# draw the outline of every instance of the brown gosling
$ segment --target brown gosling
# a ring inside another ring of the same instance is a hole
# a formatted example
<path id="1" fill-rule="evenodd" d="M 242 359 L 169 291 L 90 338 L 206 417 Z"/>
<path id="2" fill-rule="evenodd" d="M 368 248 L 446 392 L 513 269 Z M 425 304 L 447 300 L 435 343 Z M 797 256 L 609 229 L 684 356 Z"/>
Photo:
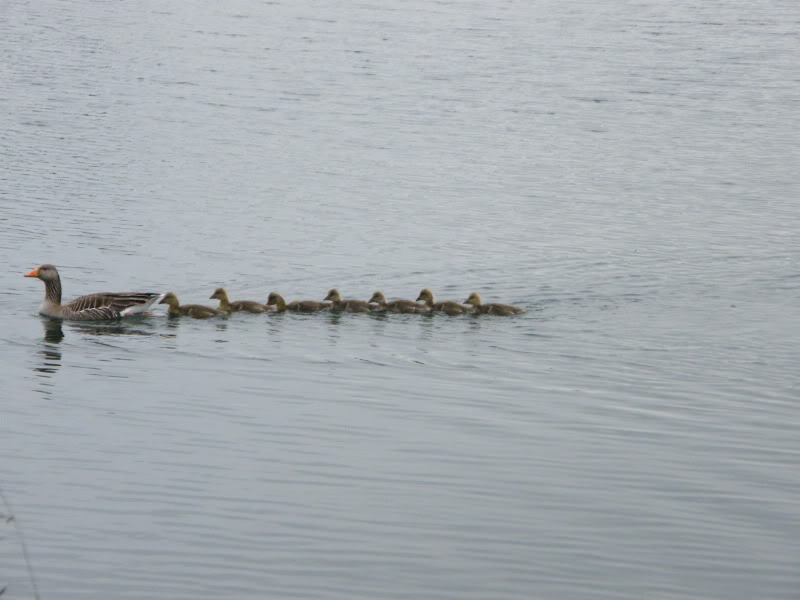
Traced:
<path id="1" fill-rule="evenodd" d="M 394 300 L 388 303 L 382 291 L 376 291 L 372 296 L 368 302 L 377 304 L 380 310 L 384 310 L 389 312 L 404 313 L 415 313 L 428 311 L 427 306 L 408 300 L 402 299 Z"/>
<path id="2" fill-rule="evenodd" d="M 180 305 L 178 297 L 172 292 L 168 292 L 165 296 L 158 304 L 168 304 L 168 316 L 172 317 L 189 316 L 196 319 L 206 319 L 224 314 L 216 309 L 207 306 L 192 304 Z"/>
<path id="3" fill-rule="evenodd" d="M 338 290 L 334 288 L 330 290 L 324 300 L 327 301 L 331 301 L 332 305 L 331 310 L 341 312 L 350 312 L 357 313 L 370 312 L 375 308 L 365 301 L 349 299 L 343 300 Z"/>
<path id="4" fill-rule="evenodd" d="M 252 301 L 237 301 L 231 302 L 225 289 L 221 287 L 216 289 L 209 299 L 219 299 L 219 311 L 228 313 L 237 312 L 262 313 L 272 309 L 263 304 Z"/>
<path id="5" fill-rule="evenodd" d="M 494 303 L 483 304 L 479 293 L 473 291 L 466 300 L 466 303 L 474 307 L 475 312 L 481 314 L 486 314 L 503 316 L 507 316 L 526 313 L 527 311 L 522 308 L 504 304 Z"/>
<path id="6" fill-rule="evenodd" d="M 437 312 L 443 312 L 448 315 L 452 316 L 472 312 L 473 308 L 454 301 L 447 301 L 435 302 L 434 295 L 430 289 L 424 288 L 419 295 L 416 301 L 423 301 L 430 311 Z"/>
<path id="7" fill-rule="evenodd" d="M 308 313 L 313 312 L 326 311 L 331 309 L 331 304 L 312 300 L 303 300 L 286 303 L 283 297 L 278 292 L 270 292 L 267 302 L 267 306 L 272 307 L 278 312 L 292 311 Z"/>

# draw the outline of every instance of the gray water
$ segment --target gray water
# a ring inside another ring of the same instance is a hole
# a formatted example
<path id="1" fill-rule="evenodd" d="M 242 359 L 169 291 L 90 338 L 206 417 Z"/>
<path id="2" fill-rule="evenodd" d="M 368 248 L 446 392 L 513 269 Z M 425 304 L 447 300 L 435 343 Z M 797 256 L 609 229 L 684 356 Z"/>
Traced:
<path id="1" fill-rule="evenodd" d="M 461 2 L 401 0 L 188 3 L 41 0 L 0 5 L 0 362 L 0 482 L 17 519 L 0 525 L 0 586 L 9 600 L 32 597 L 16 526 L 26 537 L 41 596 L 46 599 L 370 598 L 737 599 L 800 598 L 800 449 L 798 401 L 800 317 L 797 132 L 800 128 L 799 14 L 795 0 Z M 111 324 L 53 324 L 36 315 L 44 286 L 21 275 L 44 261 L 59 265 L 66 298 L 97 291 L 175 291 L 185 302 L 203 302 L 221 284 L 236 298 L 262 300 L 274 289 L 291 298 L 322 298 L 331 286 L 364 300 L 375 290 L 410 299 L 428 285 L 440 298 L 463 300 L 469 292 L 527 307 L 527 315 L 511 318 L 398 315 L 241 315 L 214 321 L 138 317 Z"/>

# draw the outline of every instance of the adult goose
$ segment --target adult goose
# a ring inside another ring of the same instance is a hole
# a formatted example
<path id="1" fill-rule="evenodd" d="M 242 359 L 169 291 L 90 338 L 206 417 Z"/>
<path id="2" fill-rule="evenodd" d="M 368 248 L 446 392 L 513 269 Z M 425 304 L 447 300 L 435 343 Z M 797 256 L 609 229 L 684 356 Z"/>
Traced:
<path id="1" fill-rule="evenodd" d="M 168 316 L 173 317 L 188 316 L 197 319 L 206 319 L 220 315 L 228 314 L 211 307 L 194 304 L 181 305 L 178 298 L 173 292 L 168 292 L 159 303 L 168 305 Z"/>
<path id="2" fill-rule="evenodd" d="M 504 304 L 494 303 L 483 304 L 479 293 L 473 291 L 466 300 L 466 303 L 474 307 L 475 312 L 481 314 L 486 314 L 504 316 L 508 316 L 528 312 L 522 308 Z"/>
<path id="3" fill-rule="evenodd" d="M 124 293 L 96 293 L 79 297 L 65 304 L 61 304 L 62 291 L 59 273 L 53 264 L 43 264 L 23 276 L 39 278 L 45 285 L 45 298 L 39 310 L 39 314 L 49 317 L 68 320 L 109 320 L 147 311 L 150 307 L 164 298 L 164 294 L 136 292 Z"/>
<path id="4" fill-rule="evenodd" d="M 231 302 L 225 289 L 220 287 L 216 289 L 214 293 L 210 297 L 210 299 L 219 299 L 219 311 L 229 313 L 243 311 L 241 312 L 260 313 L 275 309 L 257 302 L 251 301 L 237 301 Z"/>
<path id="5" fill-rule="evenodd" d="M 281 295 L 277 292 L 273 292 L 268 295 L 267 306 L 273 307 L 279 312 L 289 311 L 304 312 L 308 313 L 313 312 L 325 311 L 330 310 L 332 304 L 310 300 L 304 300 L 287 303 Z"/>
<path id="6" fill-rule="evenodd" d="M 419 294 L 417 301 L 421 301 L 427 306 L 430 311 L 437 312 L 443 312 L 451 316 L 472 312 L 473 308 L 454 301 L 446 301 L 436 302 L 431 289 L 425 288 Z"/>
<path id="7" fill-rule="evenodd" d="M 338 290 L 334 288 L 330 290 L 324 300 L 332 302 L 331 310 L 341 312 L 349 312 L 358 313 L 369 312 L 378 307 L 371 305 L 367 302 L 360 300 L 355 300 L 351 299 L 343 300 Z"/>
<path id="8" fill-rule="evenodd" d="M 388 303 L 382 291 L 376 291 L 372 296 L 368 302 L 377 304 L 380 310 L 385 310 L 389 312 L 404 313 L 415 313 L 428 311 L 427 306 L 409 300 L 403 299 L 394 300 Z"/>

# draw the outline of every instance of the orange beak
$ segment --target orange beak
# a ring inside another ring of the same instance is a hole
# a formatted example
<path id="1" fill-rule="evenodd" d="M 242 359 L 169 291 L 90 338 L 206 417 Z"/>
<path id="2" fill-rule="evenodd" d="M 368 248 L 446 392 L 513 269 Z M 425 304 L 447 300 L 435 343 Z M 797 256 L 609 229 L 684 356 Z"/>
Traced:
<path id="1" fill-rule="evenodd" d="M 23 276 L 25 277 L 39 277 L 39 269 L 37 268 L 28 273 Z"/>

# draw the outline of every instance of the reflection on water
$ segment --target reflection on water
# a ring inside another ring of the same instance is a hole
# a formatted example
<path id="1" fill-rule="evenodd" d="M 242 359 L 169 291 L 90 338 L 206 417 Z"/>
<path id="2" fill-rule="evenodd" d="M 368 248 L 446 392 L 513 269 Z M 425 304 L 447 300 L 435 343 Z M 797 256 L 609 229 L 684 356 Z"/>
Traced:
<path id="1" fill-rule="evenodd" d="M 90 336 L 146 336 L 175 337 L 176 333 L 166 333 L 155 328 L 160 325 L 161 321 L 151 321 L 146 317 L 131 320 L 112 322 L 65 322 L 57 319 L 41 318 L 44 334 L 37 355 L 41 360 L 33 367 L 34 371 L 47 377 L 51 376 L 60 368 L 62 361 L 62 354 L 59 345 L 65 337 L 64 327 L 73 332 Z M 176 328 L 178 319 L 168 320 L 167 328 Z M 225 330 L 225 324 L 219 324 L 218 329 Z"/>
<path id="2" fill-rule="evenodd" d="M 158 334 L 153 324 L 146 321 L 147 317 L 131 317 L 125 321 L 105 322 L 72 322 L 68 323 L 69 328 L 76 332 L 88 335 L 97 336 L 152 336 Z M 131 319 L 136 319 L 136 322 L 130 322 Z"/>
<path id="3" fill-rule="evenodd" d="M 218 333 L 225 333 L 228 328 L 228 324 L 224 321 L 217 321 L 215 318 L 215 328 Z M 215 343 L 226 343 L 229 341 L 223 337 L 214 340 Z"/>
<path id="4" fill-rule="evenodd" d="M 469 320 L 469 324 L 468 327 L 470 331 L 479 331 L 481 328 L 481 319 L 479 315 L 472 314 L 468 316 Z"/>
<path id="5" fill-rule="evenodd" d="M 267 331 L 270 337 L 274 339 L 279 339 L 279 334 L 283 329 L 284 318 L 285 313 L 277 313 L 272 315 L 266 320 L 267 324 Z"/>
<path id="6" fill-rule="evenodd" d="M 44 340 L 52 344 L 58 344 L 64 337 L 62 326 L 62 321 L 54 319 L 42 319 L 42 322 L 44 330 Z"/>
<path id="7" fill-rule="evenodd" d="M 94 336 L 117 336 L 121 335 L 128 336 L 148 336 L 157 335 L 153 325 L 143 321 L 139 321 L 133 327 L 131 323 L 114 322 L 78 323 L 66 323 L 67 327 L 74 332 Z M 64 329 L 65 324 L 62 320 L 46 318 L 42 318 L 41 322 L 44 330 L 44 336 L 41 344 L 42 348 L 38 353 L 51 362 L 45 362 L 44 366 L 35 368 L 36 372 L 53 373 L 60 365 L 61 353 L 57 344 L 61 343 L 65 336 Z"/>
<path id="8" fill-rule="evenodd" d="M 327 324 L 331 326 L 328 330 L 328 341 L 330 346 L 335 347 L 339 343 L 340 337 L 339 325 L 342 323 L 342 313 L 338 312 L 331 312 L 325 315 L 327 318 Z"/>
<path id="9" fill-rule="evenodd" d="M 41 358 L 42 363 L 34 368 L 34 371 L 45 374 L 46 377 L 56 372 L 61 365 L 62 354 L 57 347 L 48 345 L 36 354 Z"/>
<path id="10" fill-rule="evenodd" d="M 430 341 L 433 337 L 433 332 L 435 327 L 434 314 L 431 312 L 421 313 L 420 326 L 420 338 L 426 341 Z"/>
<path id="11" fill-rule="evenodd" d="M 40 344 L 40 348 L 36 353 L 33 369 L 34 373 L 39 377 L 47 378 L 40 381 L 42 387 L 37 387 L 37 391 L 47 397 L 51 397 L 52 393 L 50 388 L 53 384 L 48 381 L 58 371 L 62 364 L 62 355 L 59 344 L 63 340 L 64 336 L 61 321 L 52 319 L 42 319 L 42 323 L 44 331 L 44 336 Z"/>

